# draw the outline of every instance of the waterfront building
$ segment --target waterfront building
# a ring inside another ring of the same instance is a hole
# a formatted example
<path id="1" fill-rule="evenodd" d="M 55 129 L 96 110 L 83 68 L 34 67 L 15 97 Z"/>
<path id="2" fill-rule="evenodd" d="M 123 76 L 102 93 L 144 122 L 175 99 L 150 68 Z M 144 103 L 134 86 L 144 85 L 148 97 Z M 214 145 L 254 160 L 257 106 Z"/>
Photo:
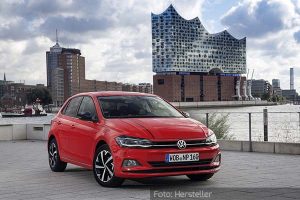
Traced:
<path id="1" fill-rule="evenodd" d="M 219 33 L 211 34 L 204 28 L 198 17 L 190 20 L 187 20 L 180 16 L 171 4 L 162 14 L 151 14 L 152 24 L 152 58 L 153 72 L 157 73 L 153 76 L 153 89 L 155 93 L 170 101 L 204 101 L 235 100 L 248 99 L 247 92 L 247 82 L 245 78 L 240 75 L 246 73 L 246 38 L 237 39 L 225 30 Z"/>
<path id="2" fill-rule="evenodd" d="M 299 96 L 295 89 L 291 89 L 289 90 L 282 90 L 282 96 L 287 100 L 291 101 L 295 101 L 297 100 Z"/>
<path id="3" fill-rule="evenodd" d="M 53 99 L 53 103 L 56 107 L 62 105 L 65 100 L 69 97 L 80 92 L 80 82 L 85 79 L 85 58 L 81 56 L 81 53 L 79 49 L 65 48 L 61 48 L 57 40 L 56 44 L 52 47 L 46 53 L 47 80 L 47 86 L 51 93 Z"/>
<path id="4" fill-rule="evenodd" d="M 280 80 L 278 79 L 272 79 L 272 87 L 275 88 L 280 88 Z"/>
<path id="5" fill-rule="evenodd" d="M 16 82 L 6 80 L 5 74 L 3 80 L 0 80 L 0 107 L 6 107 L 10 108 L 14 106 L 24 106 L 28 103 L 27 100 L 27 95 L 37 88 L 44 88 L 46 87 L 42 84 L 32 85 L 28 85 L 24 83 L 14 83 Z"/>
<path id="6" fill-rule="evenodd" d="M 262 79 L 258 80 L 252 80 L 252 86 L 251 91 L 254 97 L 260 97 L 260 98 L 264 96 L 264 95 L 268 95 L 271 96 L 273 92 L 271 84 L 266 80 Z"/>
<path id="7" fill-rule="evenodd" d="M 280 80 L 278 79 L 272 79 L 272 85 L 273 91 L 273 95 L 278 96 L 280 96 L 281 98 L 282 94 L 282 89 L 280 87 Z"/>

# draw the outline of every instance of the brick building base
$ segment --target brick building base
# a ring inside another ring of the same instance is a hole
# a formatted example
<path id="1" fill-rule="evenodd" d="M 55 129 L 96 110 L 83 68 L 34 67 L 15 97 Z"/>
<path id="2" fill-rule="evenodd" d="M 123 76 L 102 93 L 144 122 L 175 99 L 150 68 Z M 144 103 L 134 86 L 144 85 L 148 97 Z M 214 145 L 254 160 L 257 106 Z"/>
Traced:
<path id="1" fill-rule="evenodd" d="M 153 76 L 153 90 L 154 94 L 158 95 L 167 100 L 173 102 L 181 102 L 188 101 L 186 102 L 208 101 L 226 101 L 235 100 L 235 91 L 236 83 L 240 78 L 240 77 L 232 76 L 205 75 L 177 75 L 173 74 L 167 75 L 159 75 L 157 74 Z M 242 84 L 246 77 L 241 77 L 241 80 Z M 242 88 L 240 88 L 241 93 L 242 95 Z"/>

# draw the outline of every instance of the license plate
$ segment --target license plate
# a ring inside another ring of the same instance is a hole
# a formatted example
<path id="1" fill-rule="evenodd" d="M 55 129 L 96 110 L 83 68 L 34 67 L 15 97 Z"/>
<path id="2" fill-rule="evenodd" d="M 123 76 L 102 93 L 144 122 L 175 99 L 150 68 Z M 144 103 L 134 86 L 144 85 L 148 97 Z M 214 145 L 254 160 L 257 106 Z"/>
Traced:
<path id="1" fill-rule="evenodd" d="M 195 161 L 199 161 L 199 153 L 181 153 L 179 154 L 166 154 L 166 162 L 184 162 Z"/>

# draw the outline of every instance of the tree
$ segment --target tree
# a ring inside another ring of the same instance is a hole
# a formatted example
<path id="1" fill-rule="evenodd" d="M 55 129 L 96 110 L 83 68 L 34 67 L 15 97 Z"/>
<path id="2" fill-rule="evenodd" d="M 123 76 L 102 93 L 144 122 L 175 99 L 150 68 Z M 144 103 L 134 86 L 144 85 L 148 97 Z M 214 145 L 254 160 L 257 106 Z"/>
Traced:
<path id="1" fill-rule="evenodd" d="M 49 91 L 45 88 L 36 88 L 31 91 L 31 92 L 27 94 L 27 103 L 30 104 L 31 104 L 36 101 L 37 97 L 38 98 L 41 100 L 41 104 L 43 105 L 47 105 L 52 103 L 52 98 Z"/>
<path id="2" fill-rule="evenodd" d="M 263 95 L 262 93 L 261 99 L 264 100 L 270 101 L 270 97 L 271 97 L 269 93 L 264 93 Z"/>

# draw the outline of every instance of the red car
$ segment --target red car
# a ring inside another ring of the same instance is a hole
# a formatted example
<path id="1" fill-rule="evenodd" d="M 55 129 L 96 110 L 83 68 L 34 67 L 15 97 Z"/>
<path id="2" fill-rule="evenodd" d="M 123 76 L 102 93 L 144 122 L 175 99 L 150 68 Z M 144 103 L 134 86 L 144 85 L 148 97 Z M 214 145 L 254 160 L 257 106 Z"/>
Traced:
<path id="1" fill-rule="evenodd" d="M 210 178 L 220 169 L 221 155 L 215 134 L 201 123 L 188 117 L 186 113 L 180 111 L 156 95 L 139 93 L 123 92 L 94 92 L 78 94 L 68 99 L 51 123 L 48 139 L 48 146 L 49 164 L 52 171 L 59 172 L 64 171 L 68 162 L 77 165 L 93 170 L 94 176 L 98 183 L 103 186 L 112 187 L 120 186 L 125 179 L 164 176 L 187 175 L 191 180 L 202 181 Z"/>

